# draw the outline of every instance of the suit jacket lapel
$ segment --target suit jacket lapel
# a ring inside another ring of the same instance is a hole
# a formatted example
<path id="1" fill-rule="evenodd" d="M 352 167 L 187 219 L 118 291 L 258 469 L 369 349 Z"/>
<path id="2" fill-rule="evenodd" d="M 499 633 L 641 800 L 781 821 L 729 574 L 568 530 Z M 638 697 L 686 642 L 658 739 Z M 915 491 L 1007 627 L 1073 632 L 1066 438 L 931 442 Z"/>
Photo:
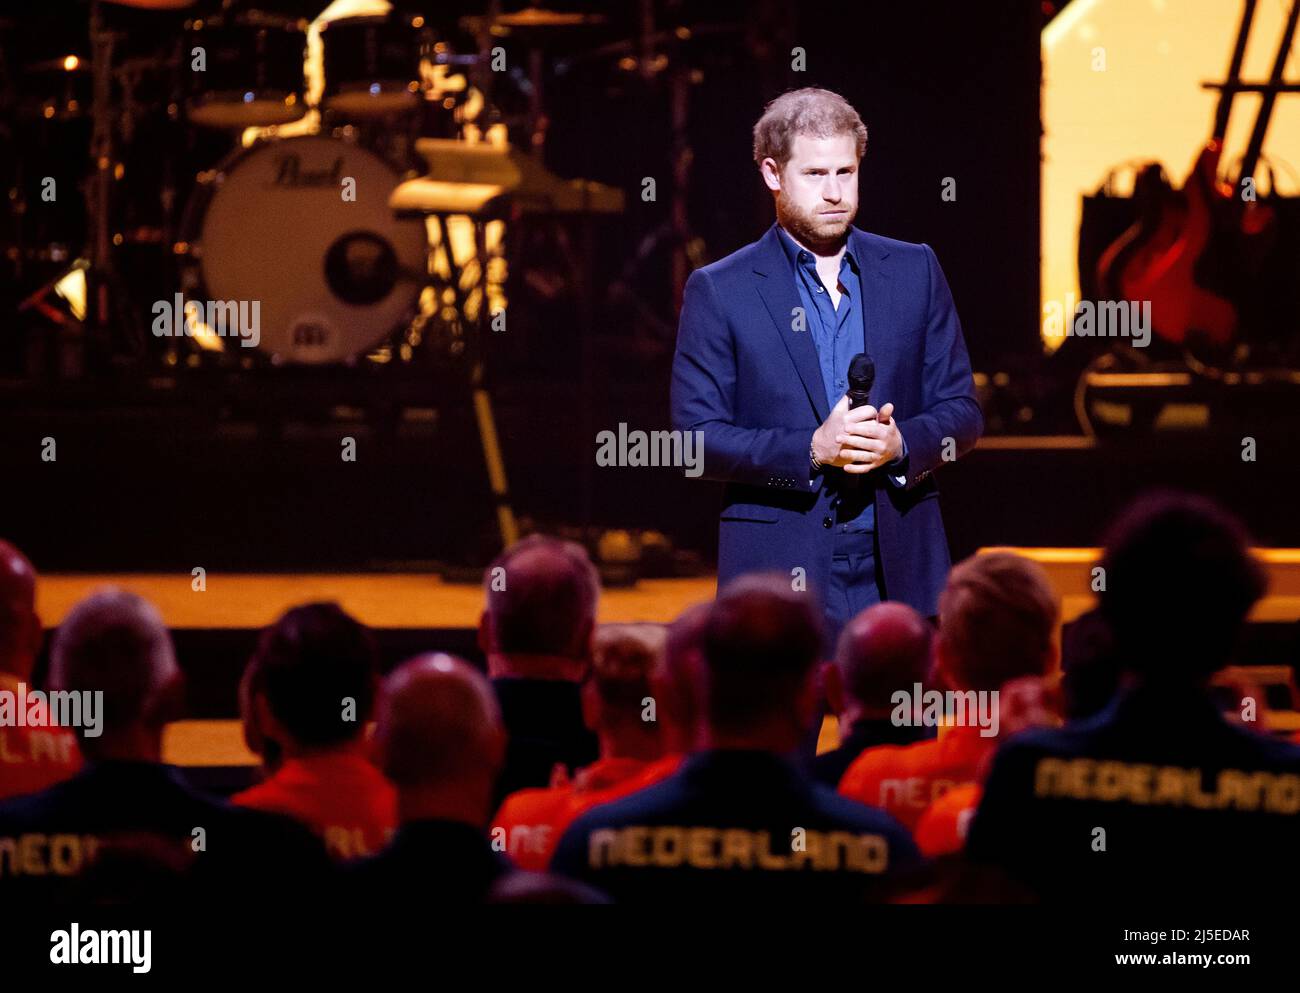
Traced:
<path id="1" fill-rule="evenodd" d="M 871 391 L 872 403 L 877 406 L 893 397 L 892 373 L 896 365 L 895 345 L 897 339 L 893 333 L 891 288 L 883 261 L 889 253 L 861 230 L 854 228 L 850 240 L 850 245 L 859 263 L 862 301 L 865 352 L 872 357 L 876 365 L 877 377 Z"/>
<path id="2" fill-rule="evenodd" d="M 775 224 L 759 243 L 760 253 L 755 269 L 758 291 L 800 378 L 820 423 L 829 415 L 816 346 L 806 317 L 801 331 L 794 327 L 794 310 L 802 306 L 788 259 L 780 243 Z"/>

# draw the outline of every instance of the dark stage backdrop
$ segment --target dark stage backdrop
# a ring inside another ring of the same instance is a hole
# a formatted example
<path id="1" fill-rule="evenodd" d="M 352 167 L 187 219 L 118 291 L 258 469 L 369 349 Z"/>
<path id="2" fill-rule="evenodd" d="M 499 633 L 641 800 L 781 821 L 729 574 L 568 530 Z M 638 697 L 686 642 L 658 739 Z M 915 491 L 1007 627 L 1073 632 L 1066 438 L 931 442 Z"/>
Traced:
<path id="1" fill-rule="evenodd" d="M 439 417 L 397 429 L 325 420 L 266 433 L 255 426 L 256 417 L 283 420 L 312 395 L 364 409 L 364 390 L 345 369 L 268 371 L 243 386 L 259 410 L 241 417 L 231 385 L 178 373 L 161 409 L 155 393 L 112 382 L 0 392 L 0 529 L 48 569 L 190 568 L 196 561 L 231 568 L 339 568 L 490 556 L 495 524 L 465 390 L 438 387 Z M 1038 350 L 1039 7 L 1037 0 L 790 3 L 786 0 L 660 2 L 660 26 L 692 24 L 674 63 L 690 69 L 683 137 L 691 149 L 688 217 L 693 263 L 706 264 L 758 237 L 772 222 L 772 206 L 750 157 L 751 129 L 766 102 L 788 89 L 815 84 L 838 90 L 858 107 L 869 129 L 859 224 L 887 236 L 930 243 L 948 274 L 976 368 L 991 369 L 1001 356 Z M 544 229 L 512 275 L 509 334 L 489 339 L 489 376 L 516 511 L 546 531 L 573 524 L 657 529 L 710 557 L 716 541 L 717 489 L 667 469 L 593 469 L 597 430 L 668 428 L 667 393 L 676 318 L 671 302 L 668 244 L 649 237 L 670 217 L 674 134 L 669 86 L 617 69 L 619 40 L 634 37 L 636 1 L 588 3 L 607 23 L 554 45 L 546 78 L 552 117 L 546 162 L 559 176 L 599 179 L 627 192 L 627 211 L 594 225 L 593 395 L 589 419 L 580 415 L 578 361 L 583 347 L 567 262 Z M 338 436 L 366 438 L 358 466 L 339 463 Z M 1016 540 L 990 510 L 978 539 Z M 39 462 L 41 438 L 58 437 L 58 465 Z M 467 2 L 438 7 L 443 19 L 483 7 Z M 977 538 L 958 523 L 952 539 L 963 550 Z M 646 176 L 658 181 L 653 203 L 639 197 Z M 956 181 L 955 203 L 940 197 L 947 176 Z M 802 49 L 806 71 L 792 71 L 794 48 Z"/>
<path id="2" fill-rule="evenodd" d="M 689 98 L 690 183 L 689 218 L 700 262 L 714 261 L 755 239 L 773 222 L 771 200 L 750 157 L 751 131 L 766 102 L 789 89 L 813 85 L 840 91 L 859 110 L 870 132 L 863 168 L 859 225 L 887 236 L 928 243 L 935 249 L 951 283 L 976 367 L 987 368 L 1004 354 L 1039 352 L 1039 183 L 1040 9 L 1036 0 L 970 3 L 963 0 L 836 0 L 815 4 L 717 1 L 675 5 L 681 21 L 698 25 L 738 25 L 739 31 L 698 32 L 680 51 L 697 73 Z M 622 226 L 627 251 L 668 216 L 671 172 L 669 105 L 662 82 L 650 88 L 577 59 L 555 83 L 556 108 L 547 157 L 557 171 L 615 182 L 632 196 Z M 646 175 L 657 178 L 657 202 L 641 203 L 639 186 Z M 944 179 L 956 180 L 956 201 L 941 199 Z M 804 51 L 805 70 L 792 70 L 794 48 Z M 663 310 L 664 322 L 675 327 L 675 315 Z M 592 4 L 606 12 L 626 5 Z M 666 277 L 651 259 L 647 271 Z"/>

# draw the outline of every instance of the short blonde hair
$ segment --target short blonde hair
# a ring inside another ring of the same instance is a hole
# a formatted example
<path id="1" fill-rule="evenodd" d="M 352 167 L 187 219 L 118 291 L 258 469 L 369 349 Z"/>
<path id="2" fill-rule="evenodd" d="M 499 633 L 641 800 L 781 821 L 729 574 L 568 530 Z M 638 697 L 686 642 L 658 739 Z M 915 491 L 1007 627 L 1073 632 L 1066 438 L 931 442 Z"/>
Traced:
<path id="1" fill-rule="evenodd" d="M 593 635 L 590 677 L 603 701 L 609 704 L 631 706 L 639 710 L 645 697 L 651 695 L 651 680 L 662 664 L 665 650 L 666 628 L 659 624 L 606 624 L 598 627 Z"/>
<path id="2" fill-rule="evenodd" d="M 789 160 L 794 139 L 798 135 L 822 138 L 851 133 L 855 140 L 858 160 L 864 155 L 867 143 L 867 129 L 855 109 L 839 94 L 821 88 L 805 88 L 785 93 L 770 102 L 753 129 L 753 152 L 756 165 L 770 157 L 783 169 Z"/>
<path id="3" fill-rule="evenodd" d="M 1059 601 L 1041 564 L 1013 553 L 993 552 L 970 557 L 952 568 L 939 602 L 939 632 L 950 677 L 961 684 L 957 689 L 993 691 L 1016 677 L 1045 675 L 1054 658 L 1052 652 L 1059 616 Z"/>

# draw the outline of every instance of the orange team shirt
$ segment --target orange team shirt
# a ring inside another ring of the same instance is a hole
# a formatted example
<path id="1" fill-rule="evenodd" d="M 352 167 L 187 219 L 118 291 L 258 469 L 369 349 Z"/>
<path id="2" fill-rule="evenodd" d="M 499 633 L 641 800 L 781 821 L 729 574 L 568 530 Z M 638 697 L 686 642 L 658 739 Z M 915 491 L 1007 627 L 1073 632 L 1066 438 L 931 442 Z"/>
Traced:
<path id="1" fill-rule="evenodd" d="M 48 707 L 29 707 L 25 716 L 31 723 L 27 726 L 0 726 L 0 800 L 41 791 L 71 777 L 81 769 L 82 761 L 74 730 L 66 727 L 30 726 L 48 721 Z M 0 689 L 17 695 L 20 680 L 7 674 L 0 674 Z"/>
<path id="2" fill-rule="evenodd" d="M 955 726 L 940 729 L 939 738 L 903 746 L 879 746 L 866 750 L 849 766 L 838 787 L 842 795 L 866 804 L 884 809 L 914 832 L 925 809 L 954 787 L 977 781 L 981 761 L 998 745 L 997 737 L 981 737 L 980 728 L 973 726 Z"/>
<path id="3" fill-rule="evenodd" d="M 653 784 L 671 774 L 681 761 L 681 756 L 673 755 L 649 762 L 637 759 L 618 758 L 602 759 L 578 771 L 571 782 L 557 787 L 524 789 L 508 795 L 490 825 L 493 832 L 501 828 L 505 834 L 506 851 L 516 865 L 525 870 L 545 871 L 562 835 L 572 821 L 592 807 L 615 800 Z"/>
<path id="4" fill-rule="evenodd" d="M 960 853 L 964 848 L 969 825 L 982 796 L 982 784 L 968 783 L 953 788 L 934 801 L 923 813 L 914 832 L 914 838 L 922 853 L 929 859 Z"/>
<path id="5" fill-rule="evenodd" d="M 340 861 L 376 854 L 385 846 L 398 825 L 396 791 L 378 769 L 362 753 L 345 751 L 289 759 L 267 780 L 230 798 L 236 805 L 288 816 L 305 824 L 320 836 L 331 856 Z"/>

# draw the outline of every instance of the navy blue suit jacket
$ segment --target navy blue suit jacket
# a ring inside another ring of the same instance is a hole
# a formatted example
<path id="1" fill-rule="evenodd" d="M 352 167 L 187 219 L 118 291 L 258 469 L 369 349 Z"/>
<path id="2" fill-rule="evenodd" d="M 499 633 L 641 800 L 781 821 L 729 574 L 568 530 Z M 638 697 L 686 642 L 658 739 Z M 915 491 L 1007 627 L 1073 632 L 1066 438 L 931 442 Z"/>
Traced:
<path id="1" fill-rule="evenodd" d="M 726 482 L 720 522 L 719 585 L 747 572 L 802 568 L 812 590 L 826 590 L 833 551 L 830 498 L 824 473 L 810 485 L 810 438 L 829 414 L 813 337 L 793 319 L 801 301 L 775 225 L 760 240 L 692 274 L 686 285 L 672 376 L 671 407 L 674 430 L 703 432 L 703 478 Z M 951 562 L 939 509 L 934 469 L 944 461 L 945 449 L 956 457 L 975 445 L 983 426 L 964 340 L 949 288 L 930 247 L 893 240 L 852 228 L 849 245 L 861 267 L 866 352 L 874 358 L 877 374 L 870 398 L 876 407 L 890 401 L 908 452 L 906 485 L 894 487 L 877 471 L 860 478 L 873 488 L 884 593 L 932 617 Z"/>

